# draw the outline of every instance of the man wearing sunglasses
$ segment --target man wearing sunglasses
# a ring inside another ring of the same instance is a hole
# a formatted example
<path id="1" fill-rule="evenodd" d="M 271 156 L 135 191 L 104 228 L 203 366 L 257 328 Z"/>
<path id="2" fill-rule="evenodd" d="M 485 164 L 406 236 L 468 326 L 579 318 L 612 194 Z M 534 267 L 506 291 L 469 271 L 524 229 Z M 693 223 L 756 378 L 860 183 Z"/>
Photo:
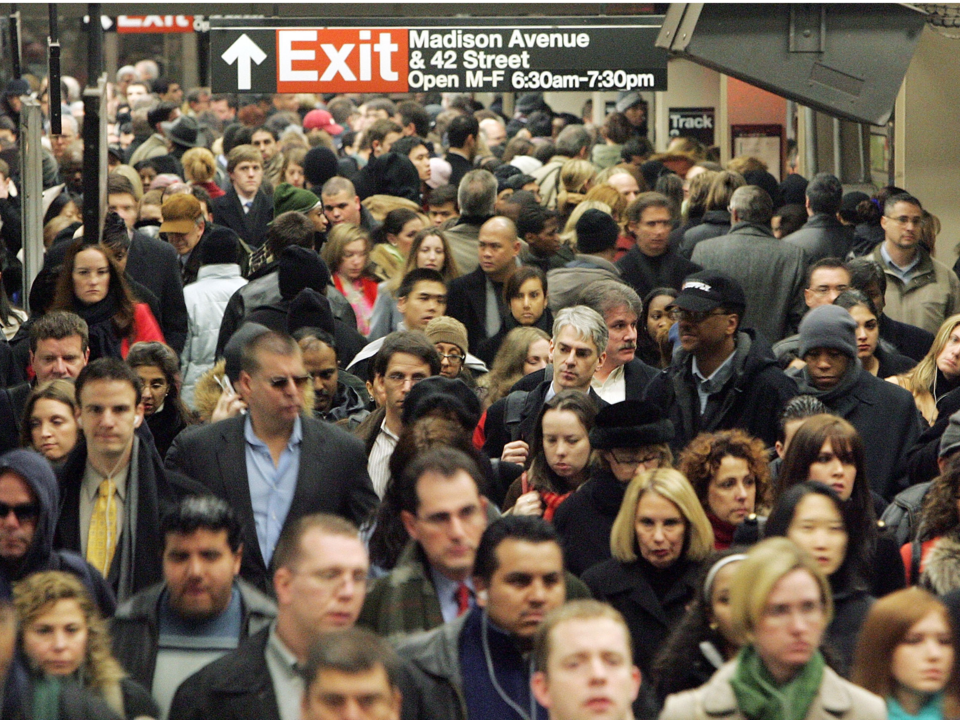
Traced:
<path id="1" fill-rule="evenodd" d="M 331 424 L 303 415 L 306 391 L 313 389 L 298 343 L 286 334 L 270 331 L 257 336 L 243 347 L 237 390 L 247 405 L 248 413 L 177 436 L 166 457 L 167 466 L 202 482 L 213 494 L 229 502 L 240 515 L 244 529 L 241 577 L 263 592 L 272 594 L 269 567 L 282 530 L 304 515 L 319 512 L 333 513 L 358 524 L 365 520 L 377 501 L 367 470 L 367 461 L 360 441 Z"/>
<path id="2" fill-rule="evenodd" d="M 97 602 L 104 617 L 112 615 L 116 605 L 114 596 L 101 574 L 78 554 L 64 550 L 53 550 L 54 533 L 58 513 L 60 495 L 56 478 L 49 464 L 40 454 L 27 450 L 17 449 L 0 456 L 0 571 L 12 584 L 36 572 L 57 570 L 72 573 L 82 581 Z"/>
<path id="3" fill-rule="evenodd" d="M 737 281 L 719 272 L 703 271 L 689 276 L 684 280 L 680 294 L 667 309 L 678 323 L 680 349 L 669 368 L 655 377 L 647 388 L 645 398 L 659 406 L 675 426 L 676 434 L 670 446 L 677 452 L 699 433 L 739 428 L 773 446 L 776 440 L 777 418 L 783 404 L 798 393 L 796 383 L 779 370 L 769 345 L 761 335 L 750 329 L 742 330 L 740 324 L 746 310 L 745 293 Z"/>

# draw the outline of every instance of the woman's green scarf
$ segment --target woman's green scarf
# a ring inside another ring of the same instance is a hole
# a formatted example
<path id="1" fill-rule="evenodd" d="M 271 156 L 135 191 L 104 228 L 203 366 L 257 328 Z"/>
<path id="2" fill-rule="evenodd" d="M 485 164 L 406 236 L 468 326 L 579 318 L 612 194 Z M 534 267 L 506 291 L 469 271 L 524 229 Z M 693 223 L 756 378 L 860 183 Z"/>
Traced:
<path id="1" fill-rule="evenodd" d="M 60 715 L 60 678 L 43 674 L 37 677 L 33 681 L 32 716 L 35 720 L 57 720 Z"/>
<path id="2" fill-rule="evenodd" d="M 819 690 L 823 675 L 825 661 L 818 650 L 791 681 L 779 686 L 769 672 L 753 647 L 749 645 L 740 650 L 737 666 L 730 681 L 740 710 L 751 720 L 803 720 Z"/>

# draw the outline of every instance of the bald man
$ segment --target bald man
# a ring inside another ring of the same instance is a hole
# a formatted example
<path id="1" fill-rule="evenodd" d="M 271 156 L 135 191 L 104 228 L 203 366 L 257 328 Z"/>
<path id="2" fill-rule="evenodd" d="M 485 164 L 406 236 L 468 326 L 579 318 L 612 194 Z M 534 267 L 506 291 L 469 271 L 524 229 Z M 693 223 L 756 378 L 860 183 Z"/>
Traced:
<path id="1" fill-rule="evenodd" d="M 479 264 L 476 270 L 452 281 L 449 287 L 447 314 L 461 321 L 467 329 L 469 346 L 474 349 L 484 340 L 494 335 L 499 331 L 508 311 L 503 296 L 503 284 L 517 267 L 520 245 L 515 224 L 508 218 L 496 215 L 481 226 L 478 237 L 478 256 Z"/>

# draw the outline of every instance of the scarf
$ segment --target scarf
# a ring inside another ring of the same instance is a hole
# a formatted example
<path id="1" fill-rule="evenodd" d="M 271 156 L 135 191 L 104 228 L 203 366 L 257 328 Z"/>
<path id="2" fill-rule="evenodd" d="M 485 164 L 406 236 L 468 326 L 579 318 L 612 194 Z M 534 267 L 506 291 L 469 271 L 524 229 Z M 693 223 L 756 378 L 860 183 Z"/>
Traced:
<path id="1" fill-rule="evenodd" d="M 837 385 L 827 390 L 820 390 L 814 384 L 807 368 L 803 368 L 797 380 L 801 394 L 807 394 L 812 395 L 831 408 L 831 402 L 843 397 L 859 381 L 860 375 L 863 370 L 859 359 L 854 359 L 854 362 L 849 363 L 847 370 Z"/>
<path id="2" fill-rule="evenodd" d="M 108 292 L 107 296 L 102 300 L 94 304 L 86 305 L 75 299 L 73 304 L 75 313 L 87 322 L 89 331 L 89 362 L 102 357 L 108 357 L 121 358 L 121 338 L 117 335 L 112 321 L 118 309 L 116 298 L 113 294 Z"/>
<path id="3" fill-rule="evenodd" d="M 912 715 L 907 712 L 893 696 L 888 696 L 886 699 L 888 714 L 888 720 L 941 720 L 944 718 L 943 709 L 943 693 L 941 692 L 930 696 L 927 701 L 920 709 L 917 715 Z"/>
<path id="4" fill-rule="evenodd" d="M 714 532 L 715 542 L 714 546 L 715 550 L 724 550 L 730 547 L 733 543 L 735 531 L 737 526 L 717 518 L 711 511 L 706 513 Z"/>
<path id="5" fill-rule="evenodd" d="M 778 686 L 752 645 L 747 645 L 739 653 L 736 668 L 730 682 L 740 710 L 751 720 L 803 720 L 818 693 L 823 676 L 825 664 L 822 654 L 818 650 L 790 681 Z"/>
<path id="6" fill-rule="evenodd" d="M 357 323 L 357 330 L 366 337 L 371 332 L 370 321 L 374 304 L 377 296 L 378 284 L 369 278 L 361 277 L 357 281 L 344 283 L 342 277 L 338 274 L 334 274 L 334 286 L 344 295 L 354 311 Z"/>
<path id="7" fill-rule="evenodd" d="M 60 679 L 55 676 L 41 674 L 33 680 L 32 685 L 33 690 L 32 699 L 32 713 L 31 717 L 35 720 L 57 720 L 60 716 Z"/>

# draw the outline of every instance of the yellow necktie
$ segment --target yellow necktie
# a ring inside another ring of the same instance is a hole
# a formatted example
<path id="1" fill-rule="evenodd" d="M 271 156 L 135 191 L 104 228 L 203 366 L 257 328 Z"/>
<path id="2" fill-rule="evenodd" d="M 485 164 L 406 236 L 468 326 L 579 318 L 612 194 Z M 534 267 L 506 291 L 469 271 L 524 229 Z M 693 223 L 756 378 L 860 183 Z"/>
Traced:
<path id="1" fill-rule="evenodd" d="M 108 477 L 102 481 L 98 488 L 98 494 L 93 510 L 88 533 L 87 546 L 87 560 L 100 571 L 103 576 L 107 576 L 113 557 L 117 542 L 117 503 L 114 497 L 117 487 L 115 482 Z"/>

